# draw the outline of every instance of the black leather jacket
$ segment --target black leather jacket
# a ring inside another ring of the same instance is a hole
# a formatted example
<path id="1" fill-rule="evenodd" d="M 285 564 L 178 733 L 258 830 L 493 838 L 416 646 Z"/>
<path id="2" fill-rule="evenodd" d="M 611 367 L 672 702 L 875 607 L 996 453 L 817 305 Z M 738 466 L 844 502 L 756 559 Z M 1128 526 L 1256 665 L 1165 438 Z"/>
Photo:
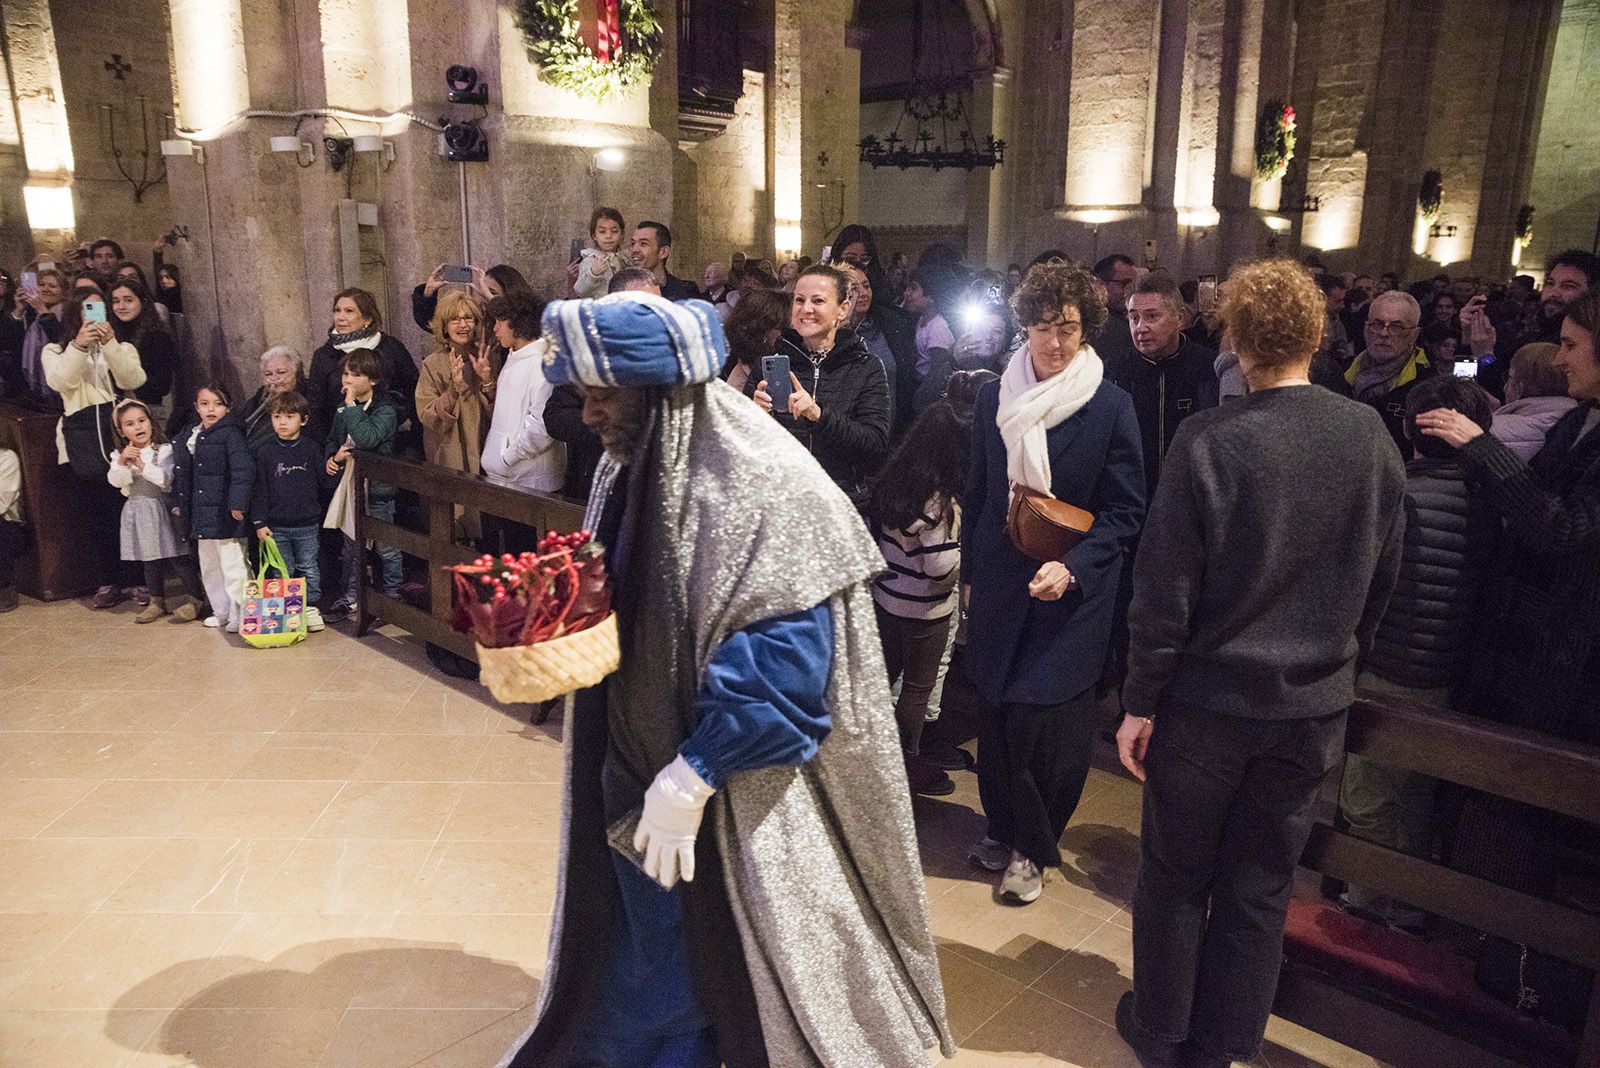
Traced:
<path id="1" fill-rule="evenodd" d="M 806 350 L 797 334 L 786 330 L 777 346 L 776 353 L 789 356 L 791 369 L 804 389 L 814 397 L 823 414 L 817 422 L 792 418 L 786 413 L 774 413 L 776 418 L 808 448 L 830 477 L 858 502 L 868 479 L 885 461 L 889 443 L 890 417 L 889 385 L 882 364 L 852 331 L 842 327 L 836 334 L 834 347 L 818 361 Z"/>

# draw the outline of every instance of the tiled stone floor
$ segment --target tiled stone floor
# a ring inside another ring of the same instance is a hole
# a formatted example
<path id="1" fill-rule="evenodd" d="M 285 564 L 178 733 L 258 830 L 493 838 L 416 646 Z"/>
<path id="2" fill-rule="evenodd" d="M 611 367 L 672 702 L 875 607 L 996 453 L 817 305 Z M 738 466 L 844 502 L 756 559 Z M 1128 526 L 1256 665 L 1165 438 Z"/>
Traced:
<path id="1" fill-rule="evenodd" d="M 559 722 L 531 728 L 478 689 L 435 672 L 411 638 L 389 630 L 358 641 L 336 626 L 289 650 L 257 651 L 197 624 L 133 626 L 130 607 L 97 614 L 76 603 L 27 602 L 0 621 L 0 1064 L 8 1068 L 121 1068 L 186 1065 L 208 1068 L 482 1068 L 525 1027 L 543 970 L 558 829 Z M 930 906 L 960 1051 L 950 1066 L 1135 1066 L 1110 1024 L 1114 1002 L 1127 987 L 1131 952 L 1126 902 L 1137 861 L 1138 792 L 1131 781 L 1096 770 L 1065 842 L 1073 863 L 1031 908 L 995 905 L 991 880 L 965 865 L 965 848 L 982 831 L 973 776 L 959 775 L 956 795 L 917 801 Z M 1368 1065 L 1374 1063 L 1275 1020 L 1261 1066 Z"/>

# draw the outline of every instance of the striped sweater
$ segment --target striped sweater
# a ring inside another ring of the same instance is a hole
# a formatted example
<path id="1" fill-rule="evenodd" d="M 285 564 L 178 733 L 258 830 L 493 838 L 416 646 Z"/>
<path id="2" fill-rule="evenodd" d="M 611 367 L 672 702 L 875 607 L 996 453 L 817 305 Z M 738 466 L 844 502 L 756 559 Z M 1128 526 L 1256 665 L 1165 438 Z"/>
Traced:
<path id="1" fill-rule="evenodd" d="M 872 529 L 889 568 L 872 583 L 875 602 L 885 611 L 901 618 L 932 620 L 949 615 L 955 609 L 960 559 L 960 503 L 936 496 L 927 502 L 923 515 L 906 528 L 894 530 L 874 521 Z"/>

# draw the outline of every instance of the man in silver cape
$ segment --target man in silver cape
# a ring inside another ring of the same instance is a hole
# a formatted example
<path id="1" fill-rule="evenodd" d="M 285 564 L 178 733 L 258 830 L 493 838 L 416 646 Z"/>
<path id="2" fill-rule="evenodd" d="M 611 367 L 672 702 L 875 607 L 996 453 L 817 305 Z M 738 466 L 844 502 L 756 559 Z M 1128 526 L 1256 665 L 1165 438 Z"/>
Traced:
<path id="1" fill-rule="evenodd" d="M 824 662 L 827 734 L 802 762 L 739 771 L 709 795 L 684 879 L 661 895 L 686 946 L 693 1001 L 715 1039 L 710 1059 L 656 1060 L 657 1064 L 857 1068 L 925 1065 L 932 1046 L 954 1053 L 927 911 L 909 799 L 868 582 L 885 564 L 851 503 L 796 441 L 754 404 L 715 378 L 726 350 L 717 316 L 702 301 L 677 304 L 637 293 L 552 304 L 545 314 L 546 372 L 554 382 L 576 381 L 585 389 L 585 417 L 608 442 L 585 523 L 606 541 L 621 634 L 621 669 L 570 704 L 565 732 L 564 829 L 549 959 L 534 1027 L 501 1068 L 573 1068 L 614 1063 L 594 1055 L 596 1030 L 627 1030 L 635 1008 L 616 1004 L 615 961 L 630 954 L 633 980 L 671 953 L 650 944 L 612 944 L 641 937 L 623 916 L 630 891 L 611 850 L 639 863 L 640 821 L 650 824 L 649 800 L 697 727 L 697 701 L 718 648 L 747 628 L 826 606 L 833 654 Z M 628 445 L 615 447 L 605 424 L 607 409 L 632 411 Z M 653 859 L 642 865 L 659 883 Z"/>

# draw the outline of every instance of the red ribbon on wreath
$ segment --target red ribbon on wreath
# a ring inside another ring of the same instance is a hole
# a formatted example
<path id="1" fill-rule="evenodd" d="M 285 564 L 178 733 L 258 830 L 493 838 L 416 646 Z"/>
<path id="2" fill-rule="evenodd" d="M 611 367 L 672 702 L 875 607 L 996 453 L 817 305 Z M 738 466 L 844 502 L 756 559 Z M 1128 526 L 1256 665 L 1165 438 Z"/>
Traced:
<path id="1" fill-rule="evenodd" d="M 579 0 L 578 7 L 579 32 L 586 46 L 602 65 L 609 65 L 619 57 L 621 51 L 620 0 Z"/>

